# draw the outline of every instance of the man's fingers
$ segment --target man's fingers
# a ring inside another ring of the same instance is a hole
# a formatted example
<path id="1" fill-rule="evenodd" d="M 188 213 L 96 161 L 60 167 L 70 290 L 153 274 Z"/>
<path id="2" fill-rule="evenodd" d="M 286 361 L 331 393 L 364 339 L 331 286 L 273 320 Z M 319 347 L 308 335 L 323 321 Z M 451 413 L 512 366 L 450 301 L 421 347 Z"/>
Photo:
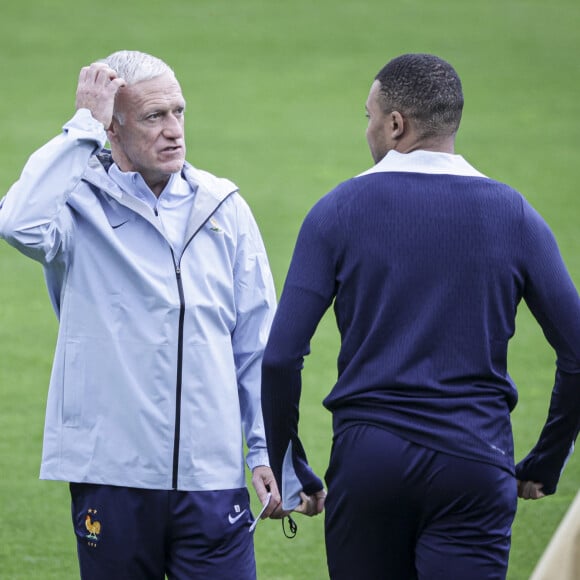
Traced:
<path id="1" fill-rule="evenodd" d="M 79 74 L 79 81 L 77 91 L 77 97 L 82 101 L 92 105 L 92 100 L 97 100 L 102 99 L 106 94 L 108 98 L 113 98 L 119 88 L 126 85 L 124 79 L 120 78 L 114 70 L 104 63 L 92 63 L 91 65 L 83 67 Z"/>
<path id="2" fill-rule="evenodd" d="M 281 506 L 281 497 L 274 476 L 270 467 L 264 466 L 257 466 L 252 473 L 252 483 L 263 507 L 259 516 L 262 520 L 269 517 L 276 518 L 280 518 L 284 516 Z"/>
<path id="3" fill-rule="evenodd" d="M 97 62 L 82 68 L 80 73 L 79 78 L 83 80 L 94 79 L 103 82 L 107 80 L 111 80 L 117 78 L 117 73 L 111 68 L 106 64 L 101 62 Z"/>
<path id="4" fill-rule="evenodd" d="M 324 509 L 324 508 L 327 492 L 323 489 L 315 495 L 316 501 L 316 507 L 317 513 L 321 513 Z"/>
<path id="5" fill-rule="evenodd" d="M 311 502 L 310 498 L 307 495 L 304 499 L 303 494 L 301 493 L 302 500 L 300 504 L 294 509 L 295 512 L 307 515 L 309 515 L 310 504 Z"/>
<path id="6" fill-rule="evenodd" d="M 546 496 L 542 491 L 543 485 L 542 483 L 530 481 L 518 481 L 517 484 L 518 497 L 526 500 L 531 499 L 533 500 L 542 498 Z"/>
<path id="7" fill-rule="evenodd" d="M 326 493 L 323 489 L 321 491 L 309 496 L 303 492 L 299 493 L 302 500 L 298 507 L 293 511 L 309 516 L 317 515 L 323 511 Z"/>
<path id="8" fill-rule="evenodd" d="M 272 519 L 280 519 L 286 516 L 290 513 L 290 511 L 284 510 L 282 506 L 282 502 L 280 501 L 279 503 L 275 505 L 273 510 L 271 512 L 268 517 Z"/>

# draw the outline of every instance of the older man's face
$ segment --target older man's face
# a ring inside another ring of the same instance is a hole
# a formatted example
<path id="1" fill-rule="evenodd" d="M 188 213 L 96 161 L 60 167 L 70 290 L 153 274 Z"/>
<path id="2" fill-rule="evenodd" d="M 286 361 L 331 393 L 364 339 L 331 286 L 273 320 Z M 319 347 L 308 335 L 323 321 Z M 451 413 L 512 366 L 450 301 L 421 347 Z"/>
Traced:
<path id="1" fill-rule="evenodd" d="M 113 158 L 121 170 L 139 172 L 145 181 L 156 195 L 160 194 L 170 175 L 181 170 L 185 160 L 184 121 L 185 102 L 178 82 L 172 74 L 167 73 L 150 80 L 140 82 L 131 86 L 121 88 L 116 97 L 114 119 L 108 134 L 112 146 Z"/>

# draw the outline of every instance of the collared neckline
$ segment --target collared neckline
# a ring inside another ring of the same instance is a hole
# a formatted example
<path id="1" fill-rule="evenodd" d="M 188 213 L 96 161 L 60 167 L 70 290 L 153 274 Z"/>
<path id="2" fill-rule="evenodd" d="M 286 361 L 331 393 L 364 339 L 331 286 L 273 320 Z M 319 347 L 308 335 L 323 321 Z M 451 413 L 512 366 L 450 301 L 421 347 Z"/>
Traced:
<path id="1" fill-rule="evenodd" d="M 438 152 L 419 150 L 408 153 L 402 153 L 392 150 L 387 155 L 374 166 L 357 176 L 358 177 L 375 173 L 388 172 L 403 172 L 456 175 L 479 177 L 486 178 L 485 175 L 478 171 L 465 160 L 461 155 Z"/>
<path id="2" fill-rule="evenodd" d="M 173 201 L 177 201 L 188 195 L 191 195 L 192 190 L 186 180 L 182 179 L 180 172 L 172 173 L 168 182 L 158 197 L 153 192 L 146 183 L 140 173 L 131 171 L 125 172 L 121 170 L 114 162 L 109 169 L 108 173 L 111 178 L 123 191 L 144 202 L 154 210 L 161 203 L 165 206 L 171 205 Z"/>

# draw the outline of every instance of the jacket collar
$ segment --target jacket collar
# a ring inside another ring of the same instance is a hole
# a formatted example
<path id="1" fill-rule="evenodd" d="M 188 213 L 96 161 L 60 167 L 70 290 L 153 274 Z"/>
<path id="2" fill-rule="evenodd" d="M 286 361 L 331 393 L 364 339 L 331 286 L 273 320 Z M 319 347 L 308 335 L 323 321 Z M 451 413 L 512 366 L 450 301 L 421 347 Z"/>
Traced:
<path id="1" fill-rule="evenodd" d="M 229 196 L 238 191 L 238 187 L 228 179 L 217 177 L 208 172 L 196 168 L 186 162 L 181 173 L 192 189 L 194 199 L 186 234 L 187 240 L 194 236 Z M 103 149 L 98 155 L 91 157 L 88 167 L 83 175 L 83 179 L 94 187 L 98 193 L 110 196 L 120 204 L 134 211 L 148 221 L 157 229 L 161 231 L 148 205 L 143 201 L 123 191 L 115 181 L 110 178 L 107 172 L 113 161 L 109 150 Z"/>

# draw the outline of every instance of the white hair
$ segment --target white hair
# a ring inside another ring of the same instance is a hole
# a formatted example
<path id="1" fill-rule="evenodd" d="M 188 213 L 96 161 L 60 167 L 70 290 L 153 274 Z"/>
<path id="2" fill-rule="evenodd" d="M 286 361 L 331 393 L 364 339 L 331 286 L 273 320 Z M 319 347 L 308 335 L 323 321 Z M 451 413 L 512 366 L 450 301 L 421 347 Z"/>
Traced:
<path id="1" fill-rule="evenodd" d="M 113 53 L 100 61 L 106 64 L 117 73 L 118 77 L 123 78 L 128 86 L 152 79 L 162 75 L 168 73 L 175 77 L 174 71 L 162 60 L 149 54 L 138 51 L 122 50 Z M 114 116 L 122 126 L 125 121 L 125 116 L 115 109 Z"/>
<path id="2" fill-rule="evenodd" d="M 132 85 L 144 81 L 152 79 L 167 73 L 175 76 L 174 71 L 162 60 L 149 54 L 137 51 L 122 50 L 112 54 L 102 60 L 105 63 L 116 72 L 119 77 L 124 79 L 128 85 Z"/>

